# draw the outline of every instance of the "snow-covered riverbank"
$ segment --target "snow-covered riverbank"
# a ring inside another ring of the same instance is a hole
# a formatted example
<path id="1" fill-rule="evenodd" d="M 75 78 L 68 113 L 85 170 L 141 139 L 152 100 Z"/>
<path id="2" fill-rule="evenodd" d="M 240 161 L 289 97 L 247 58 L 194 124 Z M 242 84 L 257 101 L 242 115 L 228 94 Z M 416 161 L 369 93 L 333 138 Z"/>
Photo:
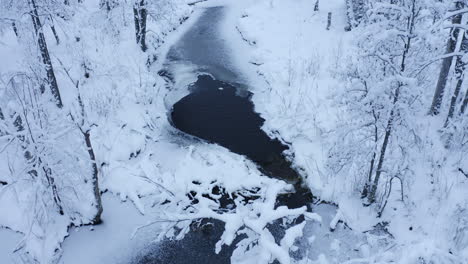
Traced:
<path id="1" fill-rule="evenodd" d="M 301 0 L 294 3 L 275 1 L 263 1 L 244 11 L 239 21 L 239 28 L 246 40 L 252 44 L 249 62 L 256 65 L 255 70 L 266 81 L 267 85 L 255 87 L 254 101 L 257 109 L 266 119 L 264 129 L 273 134 L 278 132 L 282 139 L 291 144 L 295 164 L 303 170 L 309 184 L 322 199 L 330 200 L 337 197 L 333 194 L 333 185 L 342 183 L 327 182 L 322 173 L 327 154 L 324 148 L 327 133 L 336 123 L 339 117 L 337 110 L 332 104 L 330 98 L 341 84 L 336 75 L 338 66 L 352 47 L 348 42 L 351 34 L 345 32 L 346 20 L 344 1 L 325 1 L 319 5 L 319 11 L 314 11 L 314 5 L 309 1 Z M 328 12 L 332 12 L 331 30 L 326 30 Z"/>
<path id="2" fill-rule="evenodd" d="M 468 183 L 454 166 L 466 166 L 467 159 L 461 155 L 458 149 L 436 151 L 440 138 L 438 134 L 431 134 L 435 121 L 424 116 L 429 106 L 426 102 L 414 115 L 419 117 L 411 122 L 419 123 L 419 128 L 426 127 L 419 135 L 426 140 L 426 146 L 430 146 L 425 155 L 420 156 L 419 151 L 425 147 L 408 146 L 414 170 L 389 189 L 389 177 L 385 184 L 384 209 L 363 206 L 364 200 L 360 198 L 362 189 L 362 181 L 367 175 L 362 176 L 349 169 L 360 165 L 358 161 L 353 161 L 353 150 L 346 152 L 349 157 L 335 155 L 348 149 L 346 130 L 352 138 L 354 129 L 359 132 L 359 122 L 352 121 L 360 116 L 349 112 L 352 99 L 346 98 L 352 90 L 354 72 L 350 72 L 350 65 L 360 69 L 367 66 L 357 59 L 359 55 L 368 52 L 357 45 L 360 37 L 368 32 L 361 30 L 345 31 L 348 26 L 345 1 L 333 0 L 327 1 L 313 1 L 301 0 L 292 2 L 264 0 L 258 2 L 244 11 L 238 21 L 238 27 L 245 41 L 252 46 L 252 52 L 247 57 L 251 64 L 256 65 L 256 71 L 269 85 L 255 87 L 253 100 L 257 110 L 267 120 L 263 128 L 273 135 L 277 135 L 291 145 L 291 156 L 294 163 L 303 173 L 309 186 L 317 197 L 337 204 L 339 208 L 338 218 L 354 231 L 340 238 L 347 243 L 354 240 L 353 236 L 361 237 L 358 248 L 362 251 L 352 263 L 416 263 L 418 259 L 438 263 L 463 263 L 468 261 L 468 238 L 465 218 L 468 201 L 467 196 L 461 193 Z M 338 249 L 317 259 L 318 263 L 344 263 L 343 255 L 349 258 L 353 255 Z M 435 85 L 434 76 L 438 75 L 438 68 L 427 68 L 421 86 Z M 444 182 L 451 186 L 450 192 L 439 185 L 433 187 L 434 182 Z M 396 168 L 402 161 L 401 157 L 387 162 Z M 447 156 L 449 161 L 443 165 L 435 165 L 442 156 Z M 397 144 L 414 144 L 405 141 L 401 137 L 395 135 Z M 368 235 L 375 232 L 387 237 L 382 240 Z M 369 163 L 365 163 L 363 171 L 367 173 Z M 375 39 L 389 37 L 383 33 Z M 380 209 L 384 212 L 381 218 L 377 217 Z M 316 245 L 322 246 L 322 240 L 316 240 Z M 371 34 L 366 41 L 374 41 Z M 436 212 L 433 208 L 447 208 Z M 326 25 L 331 15 L 331 26 Z M 358 144 L 350 148 L 363 148 Z M 313 10 L 318 2 L 318 10 Z M 330 168 L 333 161 L 335 168 Z"/>

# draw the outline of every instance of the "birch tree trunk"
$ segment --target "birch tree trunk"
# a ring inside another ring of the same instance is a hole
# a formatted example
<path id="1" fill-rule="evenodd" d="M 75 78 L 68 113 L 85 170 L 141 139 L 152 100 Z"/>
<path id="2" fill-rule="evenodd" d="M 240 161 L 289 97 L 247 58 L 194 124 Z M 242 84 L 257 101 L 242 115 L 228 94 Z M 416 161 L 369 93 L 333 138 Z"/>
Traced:
<path id="1" fill-rule="evenodd" d="M 438 115 L 440 112 L 440 108 L 444 94 L 453 60 L 453 55 L 443 59 L 441 67 L 439 74 L 438 80 L 434 94 L 429 114 L 434 115 Z M 446 46 L 446 54 L 450 54 L 454 52 L 456 48 L 456 45 L 460 29 L 455 27 L 451 29 L 449 38 L 448 38 Z M 460 24 L 462 19 L 462 14 L 459 14 L 452 17 L 452 24 Z M 460 0 L 455 3 L 455 10 L 459 10 L 463 8 L 463 4 Z"/>
<path id="2" fill-rule="evenodd" d="M 100 190 L 98 180 L 98 170 L 96 158 L 94 150 L 92 145 L 90 132 L 90 128 L 88 125 L 84 130 L 83 128 L 85 121 L 86 117 L 84 105 L 79 91 L 79 84 L 80 83 L 76 82 L 76 87 L 78 91 L 78 102 L 80 107 L 82 120 L 81 125 L 79 123 L 78 126 L 84 138 L 87 150 L 91 162 L 92 170 L 92 178 L 91 183 L 93 188 L 93 192 L 95 200 L 95 204 L 93 204 L 96 210 L 95 216 L 92 221 L 92 224 L 97 224 L 101 223 L 101 216 L 103 209 Z"/>
<path id="3" fill-rule="evenodd" d="M 37 7 L 35 0 L 28 0 L 31 8 L 31 16 L 33 23 L 42 59 L 47 75 L 47 82 L 51 90 L 51 92 L 55 100 L 56 105 L 60 108 L 63 106 L 58 86 L 53 67 L 51 61 L 47 45 L 43 31 L 43 28 L 39 18 Z M 45 91 L 45 86 L 41 86 L 41 92 L 44 93 Z"/>
<path id="4" fill-rule="evenodd" d="M 93 205 L 96 210 L 95 214 L 92 220 L 92 224 L 98 224 L 102 222 L 101 217 L 103 210 L 101 195 L 100 191 L 98 178 L 99 174 L 96 157 L 92 144 L 90 130 L 91 132 L 91 126 L 88 124 L 86 114 L 84 103 L 83 103 L 79 87 L 79 81 L 74 81 L 69 72 L 64 66 L 63 69 L 71 81 L 75 86 L 77 90 L 77 98 L 80 112 L 79 113 L 79 121 L 71 112 L 69 115 L 78 128 L 82 134 L 84 138 L 88 155 L 90 159 L 92 172 L 91 179 L 91 184 L 93 189 L 94 201 Z M 63 63 L 59 60 L 58 61 L 63 67 Z M 85 65 L 82 66 L 86 67 Z"/>
<path id="5" fill-rule="evenodd" d="M 147 11 L 146 4 L 145 0 L 136 0 L 136 1 L 133 8 L 134 16 L 135 29 L 136 39 L 137 44 L 138 44 L 143 52 L 147 51 L 146 40 L 146 31 Z"/>
<path id="6" fill-rule="evenodd" d="M 457 56 L 455 66 L 454 72 L 455 71 L 456 86 L 450 102 L 449 110 L 446 121 L 444 126 L 447 127 L 450 121 L 453 117 L 455 110 L 459 100 L 459 96 L 463 83 L 465 75 L 466 64 L 461 56 Z M 461 42 L 459 52 L 464 53 L 468 52 L 468 43 L 467 32 L 464 30 L 460 30 L 460 34 Z"/>
<path id="7" fill-rule="evenodd" d="M 37 162 L 31 153 L 28 149 L 28 146 L 32 145 L 35 149 L 35 140 L 31 133 L 30 134 L 30 129 L 25 129 L 21 116 L 18 114 L 13 122 L 17 132 L 21 132 L 26 131 L 26 133 L 29 133 L 29 137 L 22 135 L 17 136 L 22 143 L 22 147 L 24 151 L 23 155 L 26 160 L 28 164 L 32 165 L 34 167 L 27 173 L 34 177 L 38 177 L 39 174 L 38 169 L 43 171 L 43 172 L 48 184 L 52 191 L 52 197 L 57 207 L 59 214 L 63 215 L 64 213 L 62 203 L 54 177 L 52 171 L 46 163 L 44 163 L 41 157 L 37 157 Z"/>
<path id="8" fill-rule="evenodd" d="M 102 201 L 101 199 L 101 195 L 98 182 L 98 170 L 97 163 L 93 147 L 92 146 L 89 129 L 86 131 L 82 131 L 83 136 L 84 136 L 88 154 L 92 163 L 92 183 L 95 200 L 95 202 L 94 206 L 96 209 L 96 213 L 94 218 L 92 221 L 93 224 L 97 224 L 101 223 L 101 215 L 103 211 Z"/>

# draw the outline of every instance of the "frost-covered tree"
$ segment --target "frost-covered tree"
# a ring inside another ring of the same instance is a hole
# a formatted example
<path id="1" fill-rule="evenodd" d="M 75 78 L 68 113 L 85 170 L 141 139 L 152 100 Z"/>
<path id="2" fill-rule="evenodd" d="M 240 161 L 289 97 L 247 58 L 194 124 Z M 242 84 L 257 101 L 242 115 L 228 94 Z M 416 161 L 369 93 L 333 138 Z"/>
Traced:
<path id="1" fill-rule="evenodd" d="M 83 139 L 75 125 L 63 109 L 58 110 L 40 91 L 43 80 L 25 72 L 7 79 L 2 78 L 0 89 L 3 118 L 0 121 L 0 129 L 3 135 L 0 139 L 2 167 L 7 166 L 10 173 L 2 176 L 8 186 L 4 193 L 15 192 L 18 196 L 18 201 L 11 199 L 11 206 L 22 213 L 22 222 L 17 223 L 18 228 L 31 228 L 34 232 L 27 235 L 19 249 L 24 248 L 24 252 L 35 251 L 28 246 L 31 241 L 42 244 L 45 233 L 60 235 L 62 226 L 58 223 L 71 223 L 78 225 L 98 222 L 102 210 L 100 199 L 96 199 L 94 191 L 94 181 L 90 159 L 86 154 L 89 149 Z M 48 254 L 52 253 L 54 249 L 45 248 L 43 253 Z M 36 258 L 39 254 L 35 252 L 29 257 Z M 31 226 L 23 227 L 23 223 Z M 51 244 L 45 246 L 56 246 Z"/>
<path id="2" fill-rule="evenodd" d="M 366 11 L 367 7 L 366 4 L 364 0 L 346 0 L 348 25 L 346 30 L 350 30 L 355 27 L 359 25 L 359 23 L 364 19 L 367 9 Z"/>
<path id="3" fill-rule="evenodd" d="M 133 7 L 134 19 L 135 28 L 136 40 L 137 43 L 140 47 L 143 52 L 147 50 L 146 39 L 146 29 L 147 19 L 148 13 L 146 5 L 147 5 L 145 0 L 136 0 Z"/>
<path id="4" fill-rule="evenodd" d="M 418 121 L 415 116 L 424 106 L 423 95 L 428 93 L 424 87 L 430 85 L 433 80 L 427 70 L 428 64 L 436 53 L 438 40 L 433 38 L 429 29 L 435 24 L 432 14 L 437 1 L 423 1 L 419 0 L 403 1 L 382 1 L 369 2 L 366 20 L 356 29 L 360 35 L 358 40 L 359 54 L 350 63 L 345 75 L 348 85 L 342 100 L 344 106 L 351 116 L 351 120 L 344 120 L 344 126 L 339 128 L 340 142 L 331 153 L 332 163 L 335 172 L 344 171 L 356 175 L 357 182 L 356 189 L 363 185 L 362 197 L 367 199 L 368 205 L 378 201 L 382 207 L 390 185 L 397 179 L 402 187 L 407 175 L 411 174 L 411 149 L 415 147 L 420 140 L 416 125 Z"/>
<path id="5" fill-rule="evenodd" d="M 464 123 L 465 119 L 463 116 L 468 99 L 468 88 L 463 87 L 467 87 L 465 79 L 466 67 L 468 63 L 467 57 L 468 55 L 468 14 L 467 16 L 468 11 L 463 11 L 464 8 L 468 6 L 468 2 L 464 1 L 457 1 L 456 3 L 458 12 L 464 12 L 461 16 L 460 23 L 453 23 L 449 25 L 460 32 L 455 36 L 456 38 L 456 44 L 453 52 L 458 55 L 454 57 L 453 76 L 454 88 L 452 94 L 444 127 L 452 126 L 456 126 Z M 457 129 L 463 128 L 463 125 Z M 442 97 L 438 100 L 442 101 Z M 465 94 L 463 99 L 463 93 Z"/>
<path id="6" fill-rule="evenodd" d="M 148 105 L 155 101 L 159 78 L 147 68 L 148 56 L 130 46 L 135 46 L 134 7 L 142 14 L 142 9 L 147 9 L 150 30 L 146 30 L 146 24 L 142 27 L 143 40 L 138 43 L 138 49 L 148 46 L 152 48 L 161 45 L 164 36 L 176 27 L 191 10 L 184 1 L 160 1 L 154 2 L 136 1 L 90 1 L 36 0 L 22 1 L 0 0 L 0 55 L 7 54 L 6 62 L 0 70 L 0 206 L 8 205 L 8 216 L 0 214 L 0 225 L 22 233 L 25 237 L 16 250 L 31 263 L 53 263 L 60 256 L 60 244 L 67 235 L 67 227 L 100 223 L 102 210 L 100 185 L 109 188 L 105 181 L 112 177 L 105 168 L 126 165 L 127 158 L 136 150 L 129 146 L 119 147 L 118 158 L 110 149 L 113 143 L 110 134 L 122 129 L 136 131 L 124 135 L 138 142 L 137 147 L 142 149 L 147 142 L 152 140 L 153 134 L 143 135 L 145 119 L 152 121 L 158 118 L 160 106 Z M 138 122 L 131 122 L 121 113 L 131 108 Z"/>
<path id="7" fill-rule="evenodd" d="M 28 0 L 31 9 L 30 14 L 33 23 L 38 45 L 42 59 L 45 70 L 47 74 L 47 83 L 55 100 L 56 105 L 60 108 L 63 106 L 62 100 L 60 94 L 53 66 L 51 61 L 49 52 L 43 31 L 43 27 L 39 15 L 38 8 L 36 4 L 35 0 Z M 46 87 L 41 86 L 42 93 Z M 58 43 L 58 37 L 57 40 Z"/>
<path id="8" fill-rule="evenodd" d="M 463 1 L 453 1 L 453 6 L 450 11 L 449 16 L 451 18 L 451 22 L 453 26 L 450 31 L 446 45 L 446 57 L 442 61 L 441 67 L 438 80 L 435 91 L 430 111 L 431 114 L 435 115 L 439 114 L 441 104 L 443 99 L 445 88 L 447 84 L 449 78 L 449 74 L 452 67 L 452 63 L 454 59 L 453 55 L 457 48 L 457 43 L 459 35 L 463 36 L 464 29 L 457 27 L 461 25 L 463 13 L 459 11 L 463 9 L 464 5 Z"/>
<path id="9" fill-rule="evenodd" d="M 30 55 L 24 63 L 29 66 L 20 70 L 0 74 L 0 86 L 2 113 L 0 124 L 2 135 L 0 142 L 2 151 L 0 168 L 6 166 L 10 168 L 10 173 L 4 176 L 11 190 L 22 190 L 24 204 L 12 205 L 25 212 L 25 222 L 30 221 L 31 227 L 39 229 L 43 232 L 49 232 L 50 224 L 58 219 L 75 224 L 99 223 L 102 210 L 98 180 L 96 160 L 89 135 L 89 129 L 84 129 L 85 115 L 80 115 L 80 127 L 75 121 L 73 108 L 64 104 L 58 82 L 55 62 L 48 47 L 47 39 L 53 36 L 59 46 L 60 42 L 56 30 L 52 24 L 50 32 L 46 32 L 45 23 L 51 23 L 56 19 L 64 21 L 68 20 L 73 12 L 63 2 L 30 0 L 17 2 L 4 0 L 0 2 L 1 7 L 9 7 L 5 15 L 9 19 L 1 19 L 3 29 L 14 20 L 14 29 L 19 45 L 18 49 Z M 42 240 L 40 237 L 30 239 Z M 78 96 L 78 104 L 82 104 Z"/>

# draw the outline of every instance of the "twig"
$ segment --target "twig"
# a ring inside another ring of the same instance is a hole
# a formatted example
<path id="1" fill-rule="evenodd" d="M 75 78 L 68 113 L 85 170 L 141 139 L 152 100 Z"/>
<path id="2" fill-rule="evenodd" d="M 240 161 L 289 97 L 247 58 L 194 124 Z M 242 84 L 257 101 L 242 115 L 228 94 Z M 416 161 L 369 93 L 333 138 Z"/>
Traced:
<path id="1" fill-rule="evenodd" d="M 131 235 L 131 239 L 133 239 L 140 230 L 147 227 L 151 226 L 155 224 L 162 223 L 173 223 L 177 224 L 181 222 L 187 221 L 191 221 L 196 220 L 201 218 L 202 217 L 198 217 L 196 218 L 191 218 L 177 219 L 171 220 L 173 219 L 160 219 L 152 221 L 144 225 L 137 227 Z"/>
<path id="2" fill-rule="evenodd" d="M 142 175 L 132 174 L 138 177 L 140 177 L 147 181 L 148 182 L 153 184 L 157 186 L 167 192 L 174 197 L 175 197 L 175 194 L 162 185 L 154 181 L 147 176 L 146 175 Z"/>
<path id="3" fill-rule="evenodd" d="M 192 6 L 197 4 L 200 3 L 208 1 L 209 0 L 199 0 L 197 1 L 196 1 L 188 3 L 189 6 Z"/>
<path id="4" fill-rule="evenodd" d="M 416 70 L 411 73 L 411 76 L 418 76 L 422 71 L 433 63 L 446 58 L 459 56 L 463 56 L 466 54 L 459 52 L 455 52 L 451 53 L 445 54 L 430 60 L 430 61 L 427 62 L 421 67 L 416 71 Z"/>
<path id="5" fill-rule="evenodd" d="M 458 171 L 462 173 L 467 179 L 468 177 L 468 173 L 463 170 L 462 168 L 458 168 Z"/>
<path id="6" fill-rule="evenodd" d="M 15 139 L 16 138 L 11 138 L 13 139 L 9 140 L 9 142 L 3 146 L 3 147 L 0 151 L 0 153 L 4 152 L 7 148 Z"/>

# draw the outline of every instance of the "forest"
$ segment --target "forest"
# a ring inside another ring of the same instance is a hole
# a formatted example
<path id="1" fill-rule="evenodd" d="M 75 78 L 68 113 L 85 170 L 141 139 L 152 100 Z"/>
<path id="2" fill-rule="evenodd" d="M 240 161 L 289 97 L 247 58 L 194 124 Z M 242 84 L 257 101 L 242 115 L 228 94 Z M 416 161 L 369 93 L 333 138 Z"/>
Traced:
<path id="1" fill-rule="evenodd" d="M 382 264 L 468 264 L 468 0 L 23 0 L 0 0 L 0 263 L 68 264 L 85 263 L 179 264 L 183 263 Z"/>

